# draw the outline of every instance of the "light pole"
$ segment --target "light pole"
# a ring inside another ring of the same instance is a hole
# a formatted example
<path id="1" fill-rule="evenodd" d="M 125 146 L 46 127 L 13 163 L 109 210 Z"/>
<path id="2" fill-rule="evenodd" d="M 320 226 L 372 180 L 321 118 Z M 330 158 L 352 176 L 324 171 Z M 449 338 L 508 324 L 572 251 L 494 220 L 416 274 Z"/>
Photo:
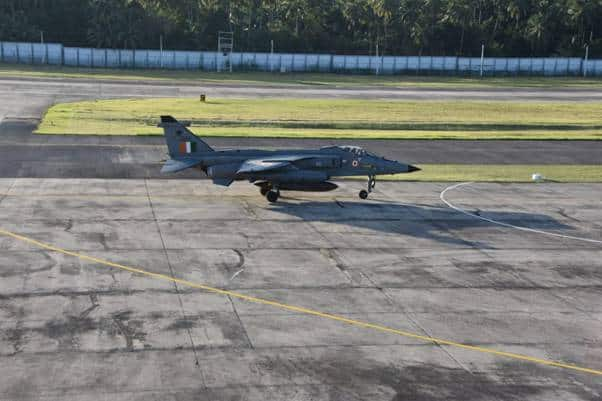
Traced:
<path id="1" fill-rule="evenodd" d="M 163 35 L 160 35 L 160 67 L 162 70 L 163 66 Z"/>

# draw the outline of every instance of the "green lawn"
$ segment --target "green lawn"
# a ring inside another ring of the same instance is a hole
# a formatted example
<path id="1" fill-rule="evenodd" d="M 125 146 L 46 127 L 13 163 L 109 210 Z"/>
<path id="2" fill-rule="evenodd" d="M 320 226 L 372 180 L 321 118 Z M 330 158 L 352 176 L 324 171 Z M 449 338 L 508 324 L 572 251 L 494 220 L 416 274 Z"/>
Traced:
<path id="1" fill-rule="evenodd" d="M 104 100 L 57 104 L 48 110 L 36 133 L 43 134 L 140 135 L 159 135 L 163 131 L 156 126 L 160 115 L 169 114 L 180 120 L 193 121 L 192 130 L 201 136 L 233 136 L 310 138 L 417 139 L 602 139 L 602 103 L 588 103 L 439 101 L 391 101 L 328 99 L 209 99 L 205 104 L 190 98 Z"/>
<path id="2" fill-rule="evenodd" d="M 602 165 L 478 165 L 427 164 L 418 166 L 423 170 L 414 173 L 377 177 L 381 180 L 444 182 L 462 182 L 466 181 L 489 182 L 532 182 L 532 174 L 537 173 L 541 174 L 546 181 L 559 182 L 602 182 Z"/>
<path id="3" fill-rule="evenodd" d="M 401 76 L 384 76 L 348 74 L 314 73 L 285 73 L 245 72 L 223 73 L 200 71 L 142 70 L 99 69 L 49 66 L 35 66 L 8 64 L 0 64 L 0 76 L 25 77 L 105 79 L 110 80 L 177 80 L 212 83 L 258 84 L 280 85 L 284 84 L 303 85 L 320 85 L 349 87 L 366 86 L 443 88 L 494 88 L 498 87 L 553 88 L 602 88 L 602 79 L 575 77 L 487 77 L 482 79 L 474 77 L 422 76 L 407 75 Z"/>

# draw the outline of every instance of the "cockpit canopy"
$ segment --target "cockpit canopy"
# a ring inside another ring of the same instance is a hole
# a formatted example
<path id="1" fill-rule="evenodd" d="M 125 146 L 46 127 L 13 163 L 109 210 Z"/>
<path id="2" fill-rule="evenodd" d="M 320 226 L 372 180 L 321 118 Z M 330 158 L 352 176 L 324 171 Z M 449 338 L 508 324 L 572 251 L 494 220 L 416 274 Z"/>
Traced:
<path id="1" fill-rule="evenodd" d="M 339 150 L 357 155 L 358 156 L 364 156 L 370 153 L 367 152 L 367 151 L 362 148 L 357 146 L 346 145 L 342 145 L 340 146 L 332 146 L 321 148 L 324 149 L 332 149 Z"/>

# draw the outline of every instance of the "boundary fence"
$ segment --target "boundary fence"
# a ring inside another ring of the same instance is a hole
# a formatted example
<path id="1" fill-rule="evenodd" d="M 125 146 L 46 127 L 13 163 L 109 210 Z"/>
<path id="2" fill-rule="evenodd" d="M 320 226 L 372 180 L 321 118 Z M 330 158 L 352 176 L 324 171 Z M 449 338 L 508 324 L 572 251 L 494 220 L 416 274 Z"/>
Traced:
<path id="1" fill-rule="evenodd" d="M 571 57 L 527 58 L 492 58 L 409 56 L 382 56 L 284 53 L 234 52 L 225 57 L 222 53 L 208 51 L 130 50 L 66 47 L 61 44 L 51 43 L 44 44 L 40 43 L 0 42 L 0 62 L 39 65 L 51 65 L 96 68 L 155 69 L 170 69 L 216 71 L 228 70 L 231 64 L 234 71 L 314 72 L 389 74 L 475 75 L 497 76 L 512 75 L 557 76 L 602 76 L 602 59 L 586 59 Z"/>

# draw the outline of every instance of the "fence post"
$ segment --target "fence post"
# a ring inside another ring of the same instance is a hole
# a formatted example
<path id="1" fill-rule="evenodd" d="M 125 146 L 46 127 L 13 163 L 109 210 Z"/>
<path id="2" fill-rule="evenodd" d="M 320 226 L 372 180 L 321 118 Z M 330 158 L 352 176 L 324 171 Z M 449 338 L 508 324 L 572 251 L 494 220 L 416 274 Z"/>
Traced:
<path id="1" fill-rule="evenodd" d="M 4 62 L 4 42 L 0 42 L 0 62 Z"/>
<path id="2" fill-rule="evenodd" d="M 334 56 L 335 55 L 331 54 L 330 55 L 329 72 L 333 72 L 333 60 Z"/>
<path id="3" fill-rule="evenodd" d="M 65 63 L 64 58 L 64 47 L 61 43 L 60 47 L 61 45 L 61 60 L 60 65 L 63 66 L 64 66 Z"/>
<path id="4" fill-rule="evenodd" d="M 30 43 L 30 64 L 33 65 L 35 61 L 34 56 L 34 47 L 33 43 Z"/>
<path id="5" fill-rule="evenodd" d="M 107 54 L 108 50 L 106 47 L 104 50 L 104 68 L 108 68 L 108 56 Z"/>

